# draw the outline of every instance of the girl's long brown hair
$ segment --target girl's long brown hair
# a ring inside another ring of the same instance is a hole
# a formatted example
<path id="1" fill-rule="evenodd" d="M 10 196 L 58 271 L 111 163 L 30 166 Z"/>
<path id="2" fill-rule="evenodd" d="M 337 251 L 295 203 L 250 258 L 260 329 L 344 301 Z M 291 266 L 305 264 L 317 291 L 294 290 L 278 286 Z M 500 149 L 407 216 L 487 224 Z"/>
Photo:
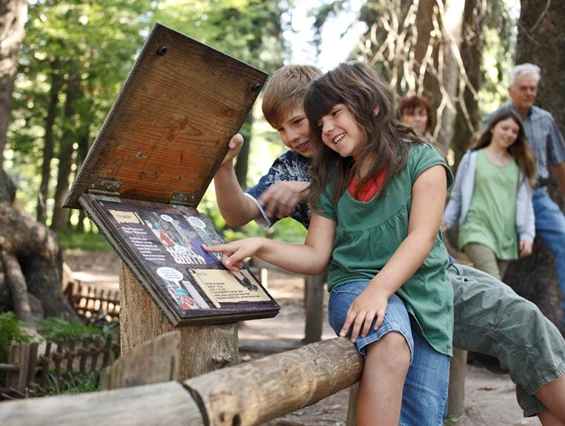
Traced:
<path id="1" fill-rule="evenodd" d="M 346 189 L 357 170 L 361 170 L 365 164 L 369 164 L 368 173 L 360 177 L 359 189 L 387 165 L 383 186 L 378 197 L 384 194 L 391 179 L 405 168 L 408 157 L 408 148 L 411 143 L 426 143 L 417 136 L 411 128 L 402 124 L 399 119 L 392 91 L 367 65 L 356 62 L 342 64 L 312 82 L 307 90 L 304 101 L 304 109 L 311 128 L 310 142 L 316 147 L 316 153 L 309 168 L 309 173 L 312 178 L 310 190 L 310 204 L 317 209 L 319 197 L 331 181 L 332 185 L 331 199 L 336 203 Z M 353 114 L 364 136 L 365 144 L 357 162 L 351 157 L 344 158 L 324 145 L 318 123 L 323 116 L 328 114 L 336 104 L 345 104 Z M 375 108 L 380 108 L 375 116 Z"/>
<path id="2" fill-rule="evenodd" d="M 472 148 L 472 150 L 478 150 L 487 147 L 492 142 L 492 130 L 499 122 L 511 118 L 519 127 L 519 132 L 516 141 L 507 150 L 515 160 L 525 178 L 528 180 L 531 187 L 535 187 L 536 181 L 536 162 L 535 157 L 529 146 L 528 141 L 522 121 L 518 113 L 509 108 L 503 108 L 493 116 L 484 130 L 479 139 Z"/>

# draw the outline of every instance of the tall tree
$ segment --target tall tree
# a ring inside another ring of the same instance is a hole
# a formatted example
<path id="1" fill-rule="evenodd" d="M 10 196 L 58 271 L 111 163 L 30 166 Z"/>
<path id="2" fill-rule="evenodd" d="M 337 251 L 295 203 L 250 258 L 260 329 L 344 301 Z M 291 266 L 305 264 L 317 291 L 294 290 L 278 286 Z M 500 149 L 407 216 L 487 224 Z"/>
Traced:
<path id="1" fill-rule="evenodd" d="M 521 6 L 516 54 L 516 64 L 528 62 L 538 65 L 541 69 L 541 79 L 538 91 L 537 104 L 552 113 L 562 133 L 565 134 L 565 111 L 562 106 L 562 101 L 565 97 L 565 81 L 562 76 L 565 65 L 565 36 L 563 32 L 563 23 L 565 19 L 565 3 L 551 0 L 521 0 Z M 544 313 L 556 324 L 561 324 L 560 294 L 553 257 L 550 251 L 540 240 L 536 238 L 532 255 L 510 265 L 504 279 L 521 295 L 536 303 Z M 552 196 L 563 207 L 563 200 L 554 181 L 550 188 Z"/>
<path id="2" fill-rule="evenodd" d="M 34 222 L 29 216 L 14 205 L 15 191 L 3 169 L 0 168 L 0 311 L 15 310 L 18 318 L 32 325 L 38 316 L 63 314 L 76 319 L 76 315 L 61 293 L 61 277 L 62 261 L 57 239 L 45 225 L 39 222 Z M 0 160 L 1 164 L 7 140 L 8 124 L 11 112 L 13 85 L 16 74 L 19 48 L 24 36 L 24 24 L 27 14 L 27 2 L 20 0 L 10 0 L 0 3 L 0 80 L 0 146 L 2 153 Z"/>
<path id="3" fill-rule="evenodd" d="M 457 93 L 456 113 L 451 144 L 454 154 L 454 162 L 456 166 L 470 144 L 480 125 L 480 120 L 478 102 L 478 95 L 481 79 L 483 44 L 482 28 L 484 21 L 486 2 L 482 0 L 466 0 L 464 9 L 460 51 L 462 64 L 468 81 L 460 78 Z"/>
<path id="4" fill-rule="evenodd" d="M 368 26 L 352 56 L 369 64 L 391 85 L 400 96 L 408 94 L 418 94 L 428 97 L 437 113 L 437 123 L 431 134 L 446 153 L 451 141 L 452 127 L 457 99 L 457 88 L 468 83 L 459 52 L 462 35 L 463 12 L 465 3 L 457 0 L 368 0 L 362 8 L 359 15 L 359 20 Z M 325 6 L 318 14 L 316 24 L 320 29 L 331 11 Z M 337 2 L 344 8 L 346 2 Z M 335 13 L 335 2 L 331 12 Z"/>

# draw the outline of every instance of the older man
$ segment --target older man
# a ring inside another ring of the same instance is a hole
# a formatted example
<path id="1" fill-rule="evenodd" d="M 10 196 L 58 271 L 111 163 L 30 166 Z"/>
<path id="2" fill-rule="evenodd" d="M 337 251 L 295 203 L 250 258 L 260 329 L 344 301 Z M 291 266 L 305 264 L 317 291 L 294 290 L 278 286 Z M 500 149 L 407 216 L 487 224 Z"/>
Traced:
<path id="1" fill-rule="evenodd" d="M 565 196 L 565 142 L 551 114 L 547 111 L 534 105 L 537 95 L 537 86 L 540 79 L 540 67 L 529 63 L 525 63 L 517 66 L 511 71 L 508 92 L 512 101 L 500 108 L 512 108 L 520 113 L 530 145 L 536 157 L 537 169 L 537 183 L 533 198 L 536 233 L 549 247 L 554 256 L 560 285 L 563 296 L 561 304 L 565 313 L 565 217 L 559 207 L 550 198 L 547 189 L 547 185 L 551 171 Z M 485 123 L 497 112 L 495 111 L 486 118 Z M 565 328 L 565 317 L 563 322 Z"/>

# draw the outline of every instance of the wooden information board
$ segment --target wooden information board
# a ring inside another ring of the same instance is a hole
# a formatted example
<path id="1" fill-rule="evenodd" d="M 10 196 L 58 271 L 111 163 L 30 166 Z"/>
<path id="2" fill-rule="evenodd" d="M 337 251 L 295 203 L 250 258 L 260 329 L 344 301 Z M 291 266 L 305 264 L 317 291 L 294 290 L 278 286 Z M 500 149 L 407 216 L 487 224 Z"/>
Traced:
<path id="1" fill-rule="evenodd" d="M 196 209 L 228 149 L 228 141 L 239 129 L 247 116 L 267 77 L 265 73 L 168 28 L 157 24 L 152 31 L 73 184 L 65 202 L 65 207 L 84 208 L 151 298 L 173 325 L 212 324 L 276 316 L 280 307 L 247 268 L 235 275 L 223 267 L 218 256 L 204 251 L 201 246 L 223 243 L 224 239 L 206 216 Z"/>

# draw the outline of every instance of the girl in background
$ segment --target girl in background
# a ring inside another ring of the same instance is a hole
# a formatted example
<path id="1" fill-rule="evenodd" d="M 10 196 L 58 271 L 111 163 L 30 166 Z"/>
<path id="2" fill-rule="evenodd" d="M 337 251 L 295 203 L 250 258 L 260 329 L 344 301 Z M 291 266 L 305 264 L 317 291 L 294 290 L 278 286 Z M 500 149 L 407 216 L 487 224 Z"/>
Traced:
<path id="1" fill-rule="evenodd" d="M 456 179 L 444 217 L 442 226 L 447 230 L 457 222 L 459 226 L 458 242 L 460 247 L 468 256 L 475 267 L 490 274 L 499 279 L 503 276 L 507 261 L 527 256 L 531 253 L 535 230 L 535 223 L 532 200 L 532 189 L 535 184 L 535 159 L 529 147 L 521 119 L 516 112 L 510 109 L 503 109 L 492 118 L 474 148 L 463 156 L 458 169 Z"/>
<path id="2" fill-rule="evenodd" d="M 328 287 L 330 293 L 329 322 L 339 336 L 349 336 L 366 360 L 358 394 L 357 417 L 358 425 L 441 425 L 446 407 L 453 324 L 453 292 L 447 272 L 448 256 L 438 232 L 445 203 L 445 192 L 452 178 L 442 154 L 399 122 L 391 91 L 365 64 L 354 63 L 341 65 L 311 83 L 304 100 L 304 108 L 312 130 L 310 141 L 317 149 L 309 171 L 312 176 L 310 201 L 313 211 L 305 244 L 289 244 L 262 238 L 253 238 L 205 249 L 224 253 L 224 265 L 230 270 L 238 270 L 244 259 L 253 255 L 294 273 L 318 275 L 330 264 Z M 409 408 L 401 412 L 401 404 Z"/>

